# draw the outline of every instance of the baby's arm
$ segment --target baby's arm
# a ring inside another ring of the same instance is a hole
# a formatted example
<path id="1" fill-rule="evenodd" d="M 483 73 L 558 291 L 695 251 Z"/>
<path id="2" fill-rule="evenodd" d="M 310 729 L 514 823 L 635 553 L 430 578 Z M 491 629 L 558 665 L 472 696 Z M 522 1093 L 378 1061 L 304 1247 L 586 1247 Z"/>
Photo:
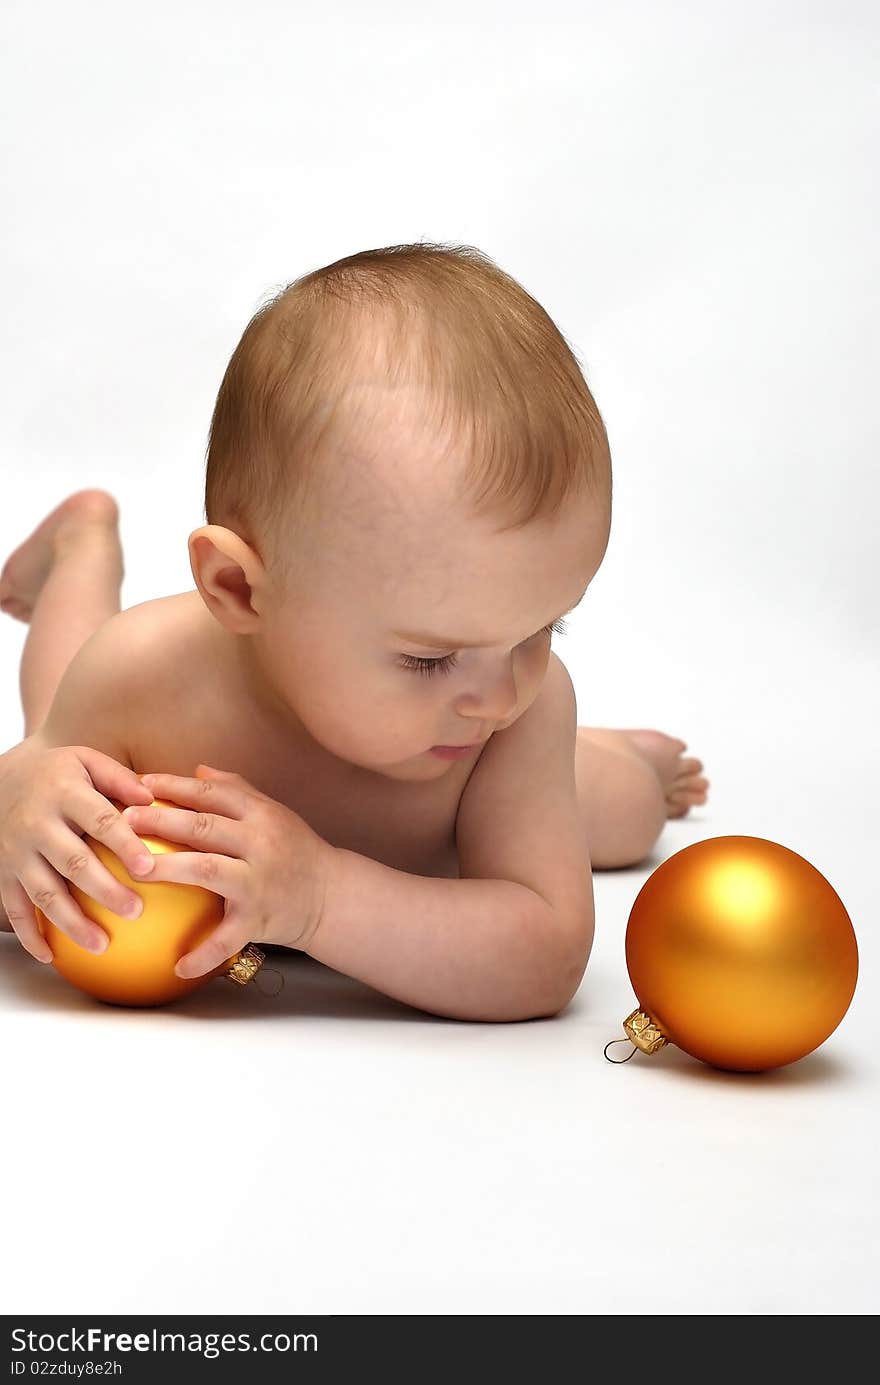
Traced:
<path id="1" fill-rule="evenodd" d="M 554 655 L 536 702 L 508 729 L 493 736 L 470 777 L 459 806 L 456 833 L 461 879 L 413 876 L 349 850 L 335 849 L 321 922 L 305 949 L 312 957 L 413 1006 L 445 1016 L 473 1020 L 511 1021 L 555 1014 L 569 1002 L 582 979 L 593 941 L 594 907 L 590 861 L 575 784 L 576 700 L 569 673 Z"/>

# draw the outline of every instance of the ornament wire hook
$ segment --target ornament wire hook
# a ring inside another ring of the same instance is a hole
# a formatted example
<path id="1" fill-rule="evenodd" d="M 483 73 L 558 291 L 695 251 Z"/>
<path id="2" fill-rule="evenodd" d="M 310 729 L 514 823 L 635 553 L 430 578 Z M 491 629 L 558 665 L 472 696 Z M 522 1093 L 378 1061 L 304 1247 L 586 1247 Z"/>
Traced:
<path id="1" fill-rule="evenodd" d="M 606 1060 L 617 1065 L 627 1061 L 632 1058 L 637 1050 L 634 1044 L 631 1052 L 626 1058 L 618 1059 L 609 1058 L 607 1051 L 608 1047 L 615 1043 L 626 1042 L 632 1042 L 628 1037 L 611 1041 L 606 1045 L 603 1051 Z"/>

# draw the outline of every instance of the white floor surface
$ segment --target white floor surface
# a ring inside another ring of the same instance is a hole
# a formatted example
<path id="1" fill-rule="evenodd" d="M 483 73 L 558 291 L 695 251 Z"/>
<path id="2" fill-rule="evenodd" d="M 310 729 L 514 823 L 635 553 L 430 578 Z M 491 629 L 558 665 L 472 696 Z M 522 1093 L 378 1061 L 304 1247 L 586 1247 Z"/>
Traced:
<path id="1" fill-rule="evenodd" d="M 217 980 L 175 1007 L 144 1012 L 99 1006 L 27 956 L 11 935 L 0 935 L 0 1040 L 7 1065 L 4 1240 L 13 1250 L 0 1263 L 0 1296 L 7 1312 L 570 1314 L 851 1314 L 877 1311 L 876 1034 L 871 998 L 876 970 L 875 787 L 880 766 L 869 737 L 870 690 L 852 669 L 853 702 L 846 737 L 818 709 L 803 755 L 759 741 L 695 744 L 713 784 L 709 804 L 666 828 L 651 861 L 634 870 L 596 872 L 597 937 L 587 974 L 571 1007 L 556 1019 L 500 1025 L 448 1021 L 417 1013 L 303 957 L 268 958 L 286 980 L 277 998 Z M 736 1075 L 712 1070 L 673 1048 L 614 1067 L 602 1055 L 634 1003 L 622 950 L 629 909 L 650 869 L 689 842 L 730 832 L 766 835 L 806 855 L 837 889 L 853 920 L 860 946 L 860 981 L 848 1015 L 822 1048 L 794 1065 L 766 1074 Z"/>

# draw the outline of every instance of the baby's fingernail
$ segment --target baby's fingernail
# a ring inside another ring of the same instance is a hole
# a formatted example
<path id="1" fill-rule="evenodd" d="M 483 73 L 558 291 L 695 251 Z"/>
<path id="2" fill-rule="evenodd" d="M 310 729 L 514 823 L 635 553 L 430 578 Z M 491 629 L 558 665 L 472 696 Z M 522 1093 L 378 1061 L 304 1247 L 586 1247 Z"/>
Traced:
<path id="1" fill-rule="evenodd" d="M 139 874 L 146 873 L 152 869 L 153 863 L 152 855 L 138 856 L 133 863 L 133 870 Z"/>
<path id="2" fill-rule="evenodd" d="M 179 962 L 175 967 L 175 975 L 181 979 L 189 979 L 185 968 L 181 962 Z"/>

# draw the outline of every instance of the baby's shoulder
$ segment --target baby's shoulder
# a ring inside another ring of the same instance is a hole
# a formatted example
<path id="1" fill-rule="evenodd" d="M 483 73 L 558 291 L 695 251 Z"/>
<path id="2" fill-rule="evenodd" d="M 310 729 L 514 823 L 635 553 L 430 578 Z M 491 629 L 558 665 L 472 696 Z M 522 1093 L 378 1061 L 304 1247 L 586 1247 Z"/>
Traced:
<path id="1" fill-rule="evenodd" d="M 207 627 L 213 620 L 197 590 L 148 600 L 121 611 L 112 618 L 114 656 L 126 662 L 134 677 L 135 686 L 146 694 L 146 701 L 137 700 L 141 708 L 148 707 L 150 716 L 159 708 L 163 709 L 162 715 L 173 719 L 184 714 L 190 698 L 203 695 L 201 681 L 193 676 L 193 669 L 211 659 L 208 650 L 209 631 Z"/>
<path id="2" fill-rule="evenodd" d="M 123 714 L 131 763 L 140 770 L 161 768 L 170 773 L 191 772 L 178 769 L 178 760 L 188 757 L 187 742 L 205 730 L 208 719 L 207 690 L 217 679 L 217 661 L 212 655 L 210 624 L 214 621 L 197 590 L 152 599 L 128 608 L 114 616 L 114 656 L 126 662 L 133 676 L 126 680 L 132 694 Z M 212 676 L 208 682 L 197 675 L 198 668 L 210 667 Z"/>
<path id="3" fill-rule="evenodd" d="M 123 656 L 133 658 L 149 655 L 156 661 L 151 668 L 154 675 L 167 666 L 174 667 L 184 649 L 193 651 L 203 624 L 201 616 L 205 609 L 198 590 L 148 600 L 122 610 L 112 618 L 115 639 Z"/>
<path id="4" fill-rule="evenodd" d="M 174 697 L 169 671 L 188 664 L 185 656 L 187 627 L 194 625 L 185 594 L 142 603 L 114 614 L 96 628 L 75 653 L 61 677 L 39 735 L 46 746 L 89 745 L 130 765 L 132 737 L 160 716 L 173 725 L 185 696 Z M 178 671 L 178 684 L 184 681 Z"/>

